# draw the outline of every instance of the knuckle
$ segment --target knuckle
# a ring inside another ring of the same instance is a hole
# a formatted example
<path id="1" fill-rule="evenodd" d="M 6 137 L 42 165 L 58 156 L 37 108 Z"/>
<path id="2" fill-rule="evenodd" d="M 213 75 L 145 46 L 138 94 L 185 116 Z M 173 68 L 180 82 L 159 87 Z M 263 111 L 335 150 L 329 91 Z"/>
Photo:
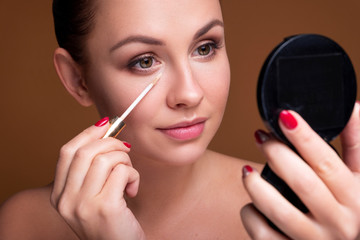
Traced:
<path id="1" fill-rule="evenodd" d="M 73 147 L 69 146 L 71 145 L 65 144 L 67 145 L 63 145 L 60 149 L 60 158 L 66 158 L 72 155 L 73 155 L 74 151 Z"/>
<path id="2" fill-rule="evenodd" d="M 100 154 L 95 157 L 93 161 L 93 164 L 97 166 L 105 166 L 109 167 L 111 166 L 115 166 L 122 163 L 126 165 L 129 165 L 130 159 L 128 155 L 124 152 L 120 151 L 116 151 L 115 154 L 107 155 L 109 154 Z"/>
<path id="3" fill-rule="evenodd" d="M 136 179 L 139 179 L 140 178 L 140 174 L 139 173 L 136 169 L 132 168 L 133 169 L 133 173 Z"/>
<path id="4" fill-rule="evenodd" d="M 97 211 L 99 216 L 104 219 L 111 215 L 112 214 L 114 214 L 116 209 L 114 209 L 112 204 L 106 203 L 108 204 L 102 204 L 98 207 L 98 211 Z"/>
<path id="5" fill-rule="evenodd" d="M 122 164 L 119 164 L 115 166 L 113 170 L 114 171 L 118 172 L 119 174 L 123 176 L 127 176 L 128 174 L 127 166 L 126 166 Z"/>
<path id="6" fill-rule="evenodd" d="M 139 178 L 137 177 L 141 175 L 134 175 L 136 174 L 135 172 L 136 170 L 131 167 L 128 166 L 123 164 L 117 164 L 113 169 L 113 173 L 117 175 L 117 176 L 121 176 L 122 179 L 137 179 Z"/>
<path id="7" fill-rule="evenodd" d="M 333 161 L 333 159 L 324 157 L 323 158 L 319 158 L 318 162 L 316 164 L 316 172 L 321 176 L 325 177 L 329 176 L 329 177 L 333 175 L 333 174 L 336 169 L 336 161 Z"/>
<path id="8" fill-rule="evenodd" d="M 57 204 L 56 208 L 59 213 L 63 218 L 68 219 L 71 217 L 72 210 L 71 209 L 68 199 L 64 197 L 61 197 L 57 203 Z"/>
<path id="9" fill-rule="evenodd" d="M 79 148 L 75 153 L 74 158 L 77 159 L 84 159 L 88 158 L 88 157 L 90 154 L 90 150 L 86 148 L 82 147 L 83 148 Z"/>
<path id="10" fill-rule="evenodd" d="M 74 209 L 74 216 L 79 220 L 82 222 L 89 221 L 87 220 L 91 219 L 91 212 L 92 212 L 94 208 L 92 206 L 88 201 L 82 200 L 83 201 L 78 201 Z"/>
<path id="11" fill-rule="evenodd" d="M 128 214 L 129 216 L 133 214 L 129 208 L 127 208 L 125 201 L 111 200 L 108 201 L 102 201 L 102 204 L 99 204 L 97 207 L 97 216 L 98 216 L 103 219 L 106 219 L 111 218 L 114 216 L 121 216 L 119 215 L 125 216 Z"/>
<path id="12" fill-rule="evenodd" d="M 97 155 L 93 161 L 93 164 L 96 165 L 109 165 L 110 161 L 110 159 L 105 155 L 98 155 L 98 157 Z"/>
<path id="13" fill-rule="evenodd" d="M 117 160 L 118 163 L 124 163 L 126 165 L 130 165 L 131 163 L 130 157 L 129 156 L 126 152 L 120 151 L 118 151 Z"/>
<path id="14" fill-rule="evenodd" d="M 53 208 L 54 207 L 56 210 L 57 208 L 58 203 L 57 196 L 53 193 L 51 193 L 50 198 L 50 202 Z"/>
<path id="15" fill-rule="evenodd" d="M 121 151 L 119 151 L 120 158 L 124 161 L 126 162 L 130 161 L 130 159 L 129 155 L 125 152 Z"/>

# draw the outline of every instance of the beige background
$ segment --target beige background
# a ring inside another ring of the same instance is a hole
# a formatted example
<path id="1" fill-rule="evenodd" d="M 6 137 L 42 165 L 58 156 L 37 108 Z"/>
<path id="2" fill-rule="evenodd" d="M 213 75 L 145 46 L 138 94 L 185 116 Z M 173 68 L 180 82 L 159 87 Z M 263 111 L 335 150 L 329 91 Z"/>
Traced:
<path id="1" fill-rule="evenodd" d="M 87 109 L 79 106 L 65 91 L 58 80 L 52 64 L 52 53 L 56 46 L 53 30 L 50 0 L 20 1 L 0 0 L 0 71 L 1 85 L 0 104 L 2 115 L 0 122 L 1 131 L 0 146 L 0 202 L 21 189 L 45 185 L 52 181 L 59 147 L 80 131 L 98 120 L 97 114 L 94 108 Z M 256 107 L 256 85 L 259 72 L 264 60 L 273 47 L 286 36 L 301 33 L 315 33 L 327 35 L 340 43 L 350 56 L 358 72 L 360 68 L 360 32 L 359 28 L 360 18 L 360 5 L 357 0 L 345 0 L 341 1 L 321 0 L 294 1 L 288 0 L 222 0 L 223 4 L 227 38 L 227 46 L 232 68 L 232 83 L 228 106 L 224 121 L 210 148 L 231 155 L 255 161 L 264 161 L 254 145 L 253 132 L 263 126 Z"/>

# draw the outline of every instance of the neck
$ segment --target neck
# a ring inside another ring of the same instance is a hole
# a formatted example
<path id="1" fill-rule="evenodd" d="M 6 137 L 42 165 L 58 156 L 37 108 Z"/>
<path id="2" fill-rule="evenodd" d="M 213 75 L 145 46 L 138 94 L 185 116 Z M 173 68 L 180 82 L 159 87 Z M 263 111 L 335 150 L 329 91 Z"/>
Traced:
<path id="1" fill-rule="evenodd" d="M 128 201 L 129 208 L 138 216 L 144 214 L 153 217 L 155 213 L 159 218 L 159 208 L 164 214 L 173 212 L 177 207 L 190 202 L 196 201 L 196 197 L 200 197 L 199 191 L 206 188 L 203 186 L 206 182 L 202 181 L 204 173 L 204 163 L 206 159 L 207 151 L 197 161 L 183 166 L 174 166 L 147 159 L 141 159 L 141 161 L 133 161 L 134 167 L 140 174 L 140 183 L 138 195 L 134 198 Z"/>

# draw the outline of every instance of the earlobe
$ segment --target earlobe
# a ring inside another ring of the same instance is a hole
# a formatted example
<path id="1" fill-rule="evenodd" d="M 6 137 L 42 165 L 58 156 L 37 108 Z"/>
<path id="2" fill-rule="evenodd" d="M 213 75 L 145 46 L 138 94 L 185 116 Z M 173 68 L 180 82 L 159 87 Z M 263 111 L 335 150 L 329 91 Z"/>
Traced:
<path id="1" fill-rule="evenodd" d="M 93 102 L 90 96 L 85 82 L 84 77 L 79 64 L 75 62 L 69 53 L 65 49 L 61 48 L 57 48 L 54 53 L 54 65 L 57 73 L 62 83 L 66 89 L 81 105 L 86 106 L 92 106 Z"/>

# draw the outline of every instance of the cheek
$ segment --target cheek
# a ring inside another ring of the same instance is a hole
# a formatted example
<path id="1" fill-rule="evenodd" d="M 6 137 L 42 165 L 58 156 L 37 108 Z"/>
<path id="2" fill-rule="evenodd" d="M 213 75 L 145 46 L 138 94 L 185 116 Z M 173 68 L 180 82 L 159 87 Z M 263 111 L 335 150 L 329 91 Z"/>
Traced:
<path id="1" fill-rule="evenodd" d="M 210 103 L 215 106 L 225 108 L 225 105 L 227 101 L 229 91 L 230 83 L 230 69 L 227 61 L 223 61 L 220 65 L 219 63 L 216 68 L 212 68 L 215 70 L 213 71 L 209 71 L 205 80 L 204 83 L 207 86 L 203 86 L 203 89 L 206 89 L 206 96 Z"/>
<path id="2" fill-rule="evenodd" d="M 121 99 L 116 96 L 118 95 L 113 95 L 108 92 L 104 92 L 102 95 L 96 96 L 94 101 L 97 109 L 100 115 L 103 116 L 113 117 L 114 116 L 121 116 L 122 114 L 130 104 L 127 104 L 128 100 L 129 99 Z"/>
<path id="3" fill-rule="evenodd" d="M 158 112 L 158 105 L 151 99 L 146 99 L 147 101 L 140 102 L 139 104 L 131 113 L 125 120 L 126 126 L 122 133 L 120 134 L 119 138 L 122 140 L 127 141 L 136 146 L 134 151 L 147 151 L 148 147 L 147 147 L 151 142 L 151 137 L 149 140 L 149 136 L 153 136 L 154 128 L 156 125 L 155 123 L 158 116 L 153 116 Z M 142 148 L 138 148 L 139 145 Z"/>
<path id="4" fill-rule="evenodd" d="M 158 118 L 164 117 L 162 113 L 164 110 L 164 103 L 163 94 L 161 94 L 161 89 L 155 87 L 159 86 L 155 86 L 141 101 L 133 110 L 126 119 L 125 121 L 127 124 L 127 130 L 129 130 L 125 132 L 130 132 L 134 135 L 138 135 L 142 133 L 153 129 L 158 121 Z"/>
<path id="5" fill-rule="evenodd" d="M 101 116 L 107 116 L 111 117 L 115 116 L 119 116 L 131 105 L 132 101 L 136 99 L 138 91 L 135 86 L 133 88 L 128 84 L 124 84 L 124 80 L 115 75 L 115 76 L 107 74 L 99 74 L 94 73 L 91 78 L 88 78 L 88 90 L 90 93 L 91 97 L 95 104 L 98 111 Z"/>

